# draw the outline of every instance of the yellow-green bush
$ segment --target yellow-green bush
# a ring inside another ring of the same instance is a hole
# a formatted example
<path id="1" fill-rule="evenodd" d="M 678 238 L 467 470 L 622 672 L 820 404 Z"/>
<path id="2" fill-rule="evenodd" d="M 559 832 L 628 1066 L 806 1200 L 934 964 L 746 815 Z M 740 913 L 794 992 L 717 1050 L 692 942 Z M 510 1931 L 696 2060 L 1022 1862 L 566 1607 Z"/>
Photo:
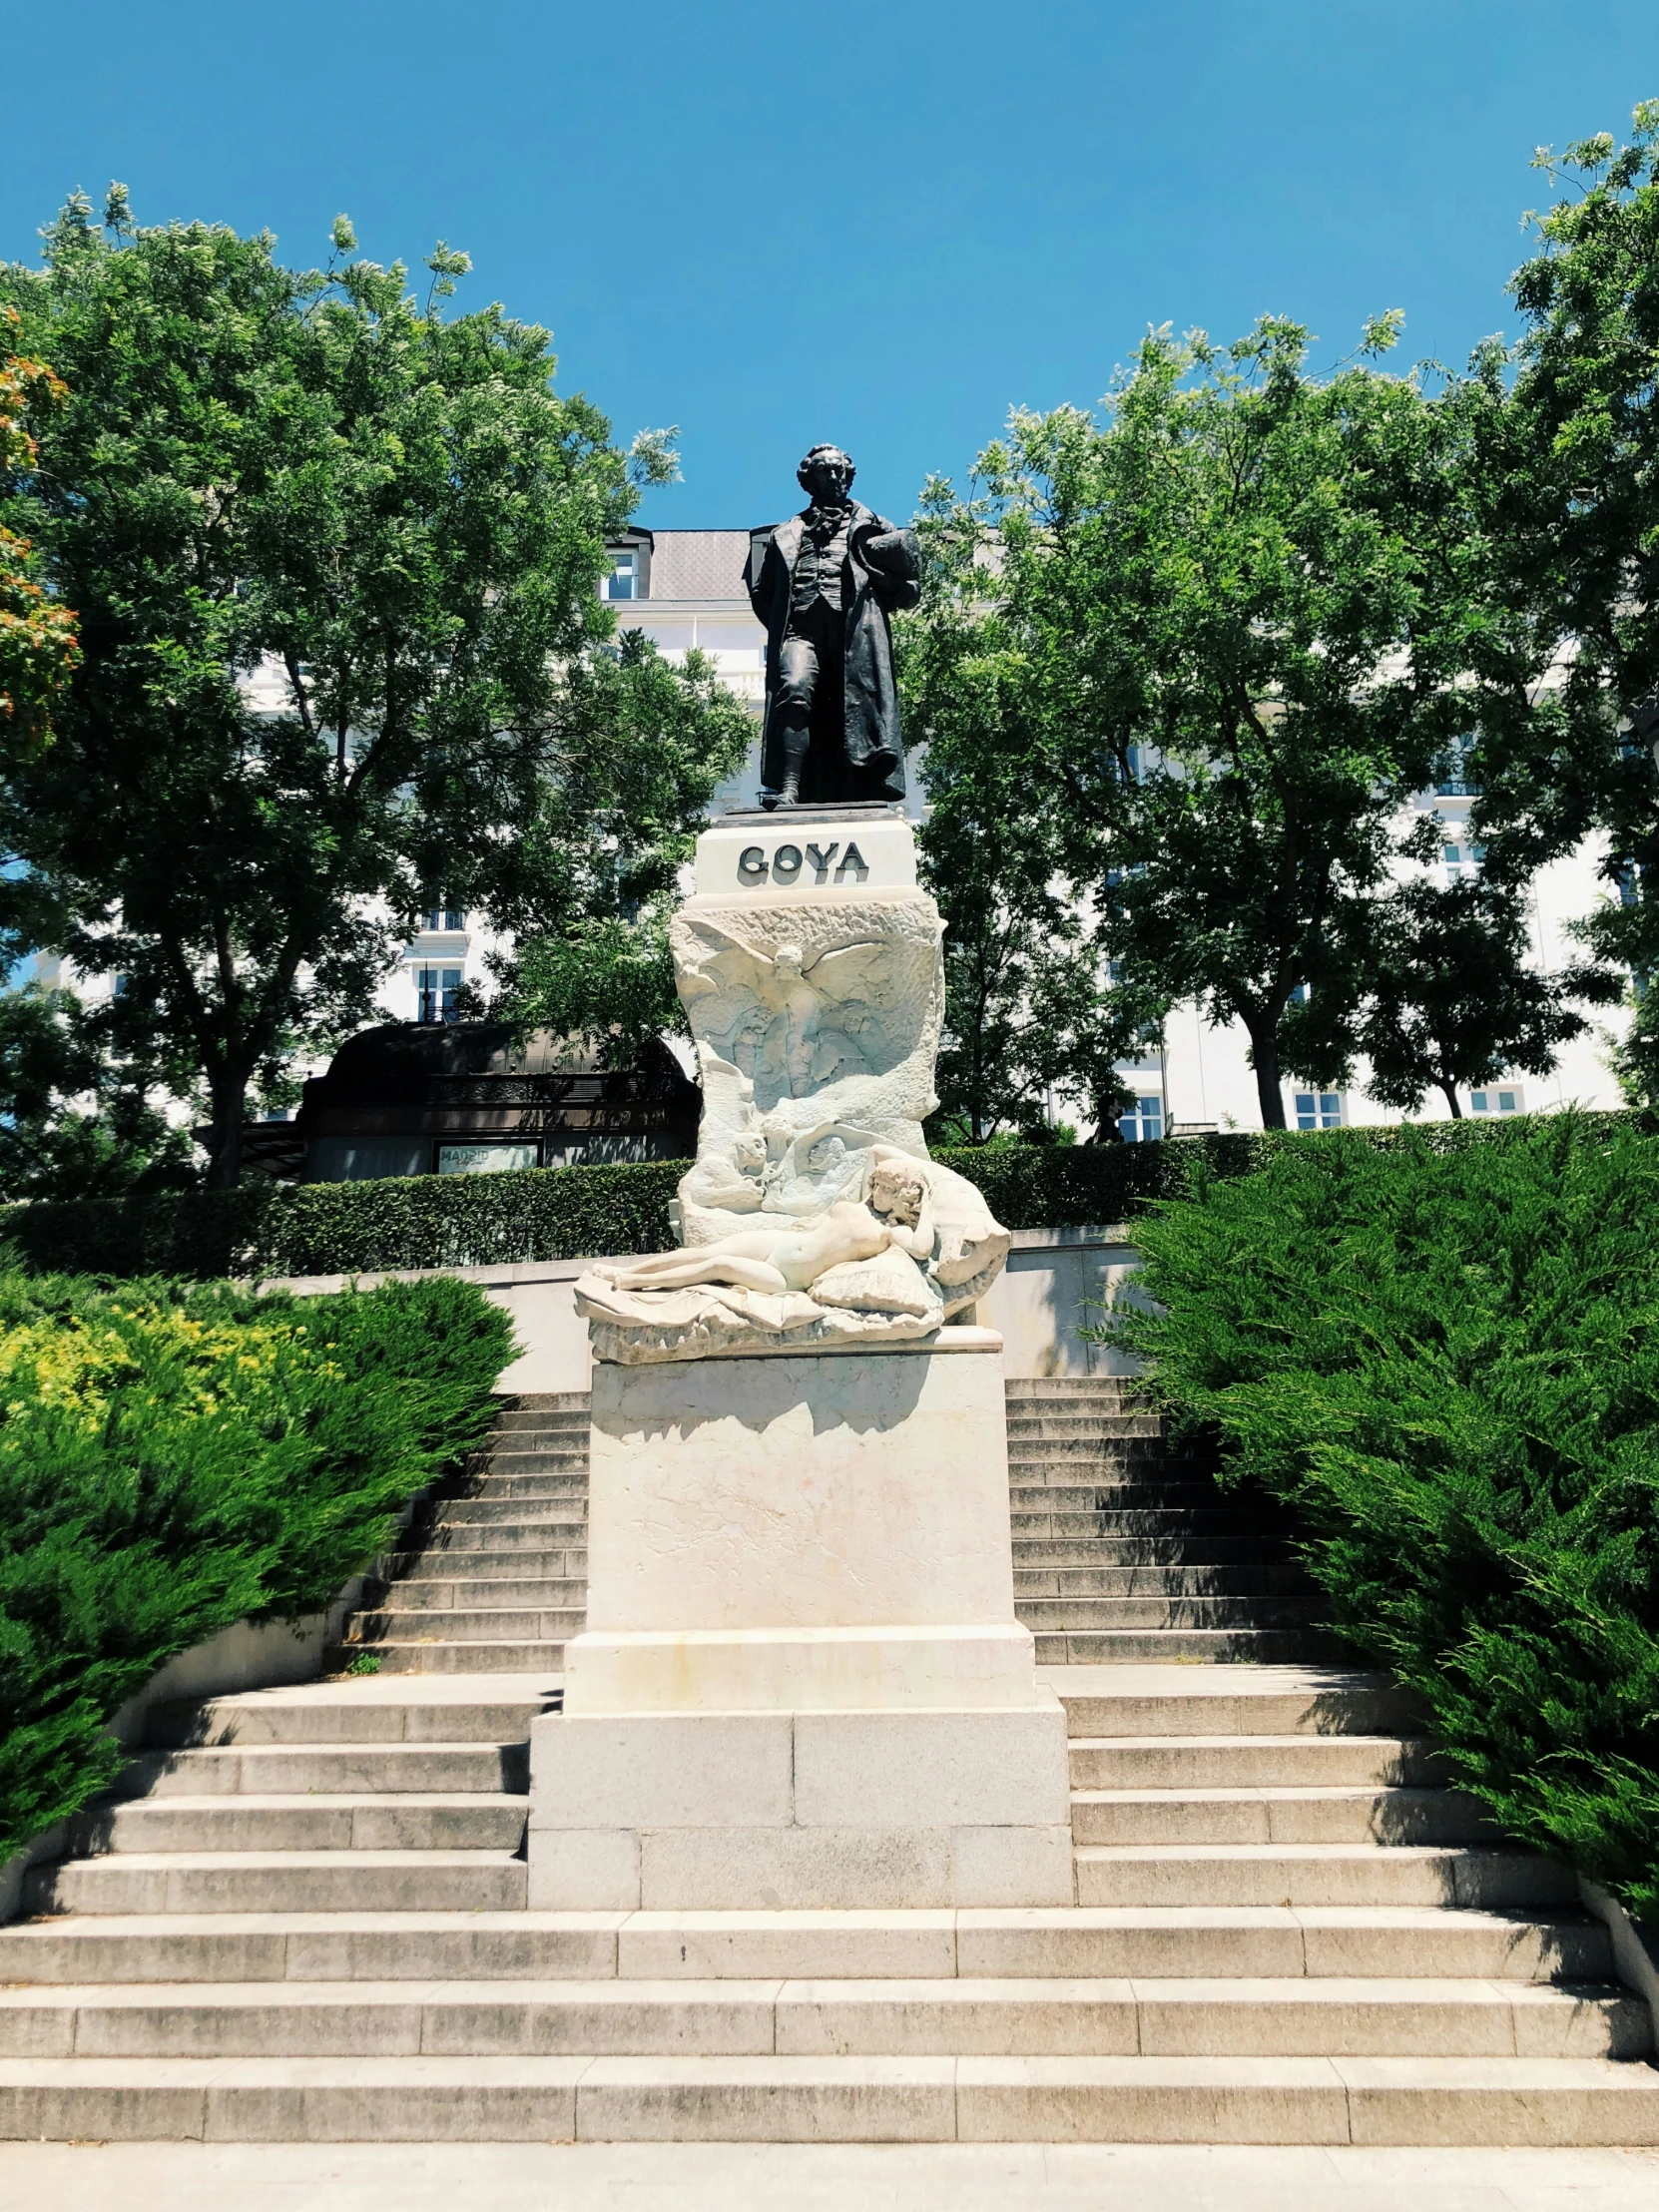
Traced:
<path id="1" fill-rule="evenodd" d="M 256 1299 L 227 1285 L 136 1281 L 113 1289 L 80 1278 L 0 1276 L 0 1858 L 104 1789 L 123 1759 L 104 1724 L 165 1660 L 244 1617 L 293 1617 L 319 1607 L 382 1547 L 402 1504 L 488 1429 L 492 1386 L 511 1353 L 510 1324 L 474 1287 L 446 1278 L 310 1300 Z"/>

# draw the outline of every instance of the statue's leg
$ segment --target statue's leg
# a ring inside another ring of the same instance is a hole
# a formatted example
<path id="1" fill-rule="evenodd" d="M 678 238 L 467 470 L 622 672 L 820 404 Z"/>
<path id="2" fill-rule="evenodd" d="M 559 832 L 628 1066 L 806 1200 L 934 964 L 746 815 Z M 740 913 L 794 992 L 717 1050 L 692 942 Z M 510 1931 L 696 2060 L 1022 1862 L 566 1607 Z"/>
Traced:
<path id="1" fill-rule="evenodd" d="M 626 1270 L 616 1270 L 617 1288 L 627 1290 L 664 1290 L 725 1283 L 777 1296 L 790 1289 L 786 1276 L 777 1268 L 764 1260 L 708 1250 L 663 1256 L 653 1261 L 636 1263 Z"/>
<path id="2" fill-rule="evenodd" d="M 791 633 L 782 642 L 779 659 L 779 677 L 773 712 L 776 719 L 785 772 L 781 789 L 776 795 L 763 794 L 764 807 L 797 806 L 810 748 L 812 707 L 819 676 L 819 658 L 813 638 Z"/>

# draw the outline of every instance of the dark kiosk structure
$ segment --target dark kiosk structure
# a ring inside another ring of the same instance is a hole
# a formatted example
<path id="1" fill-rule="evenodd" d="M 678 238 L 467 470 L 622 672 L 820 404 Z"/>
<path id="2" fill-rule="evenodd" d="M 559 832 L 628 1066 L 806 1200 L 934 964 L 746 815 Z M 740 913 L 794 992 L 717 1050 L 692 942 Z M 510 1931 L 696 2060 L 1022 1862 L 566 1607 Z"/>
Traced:
<path id="1" fill-rule="evenodd" d="M 253 1124 L 244 1134 L 254 1168 L 279 1177 L 328 1182 L 438 1173 L 484 1173 L 493 1167 L 534 1167 L 692 1157 L 702 1097 L 666 1045 L 655 1041 L 630 1069 L 608 1070 L 580 1046 L 539 1031 L 519 1046 L 507 1024 L 480 1022 L 389 1023 L 354 1034 L 337 1051 L 325 1074 L 307 1081 L 293 1122 Z"/>
<path id="2" fill-rule="evenodd" d="M 819 444 L 801 462 L 797 477 L 812 499 L 808 509 L 781 524 L 754 529 L 744 578 L 755 613 L 768 632 L 762 807 L 900 801 L 904 792 L 903 758 L 888 616 L 915 606 L 919 597 L 920 557 L 916 536 L 848 498 L 855 466 L 841 448 Z"/>

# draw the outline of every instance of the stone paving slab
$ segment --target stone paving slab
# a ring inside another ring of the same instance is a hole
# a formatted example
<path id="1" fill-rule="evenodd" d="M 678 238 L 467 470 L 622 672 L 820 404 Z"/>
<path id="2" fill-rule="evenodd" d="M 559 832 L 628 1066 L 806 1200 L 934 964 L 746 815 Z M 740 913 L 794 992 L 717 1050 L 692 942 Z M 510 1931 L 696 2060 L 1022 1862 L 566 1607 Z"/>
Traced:
<path id="1" fill-rule="evenodd" d="M 132 2212 L 359 2212 L 368 2201 L 397 2212 L 1652 2212 L 1659 2199 L 1659 2150 L 1444 2150 L 1124 2145 L 447 2144 L 0 2144 L 0 2181 L 6 2197 L 39 2212 L 90 2212 L 115 2202 Z"/>

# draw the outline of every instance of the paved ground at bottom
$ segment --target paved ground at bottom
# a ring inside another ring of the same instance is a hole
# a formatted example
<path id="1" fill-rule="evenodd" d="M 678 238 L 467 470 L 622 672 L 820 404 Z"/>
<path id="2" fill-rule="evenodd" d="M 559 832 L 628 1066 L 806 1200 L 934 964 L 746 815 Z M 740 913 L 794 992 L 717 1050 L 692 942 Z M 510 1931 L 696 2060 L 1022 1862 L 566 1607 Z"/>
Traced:
<path id="1" fill-rule="evenodd" d="M 801 2146 L 756 2144 L 418 2145 L 10 2144 L 0 2145 L 0 2201 L 36 2212 L 359 2212 L 370 2191 L 378 2212 L 1652 2212 L 1659 2203 L 1659 2150 L 1333 2149 L 1081 2145 Z"/>

